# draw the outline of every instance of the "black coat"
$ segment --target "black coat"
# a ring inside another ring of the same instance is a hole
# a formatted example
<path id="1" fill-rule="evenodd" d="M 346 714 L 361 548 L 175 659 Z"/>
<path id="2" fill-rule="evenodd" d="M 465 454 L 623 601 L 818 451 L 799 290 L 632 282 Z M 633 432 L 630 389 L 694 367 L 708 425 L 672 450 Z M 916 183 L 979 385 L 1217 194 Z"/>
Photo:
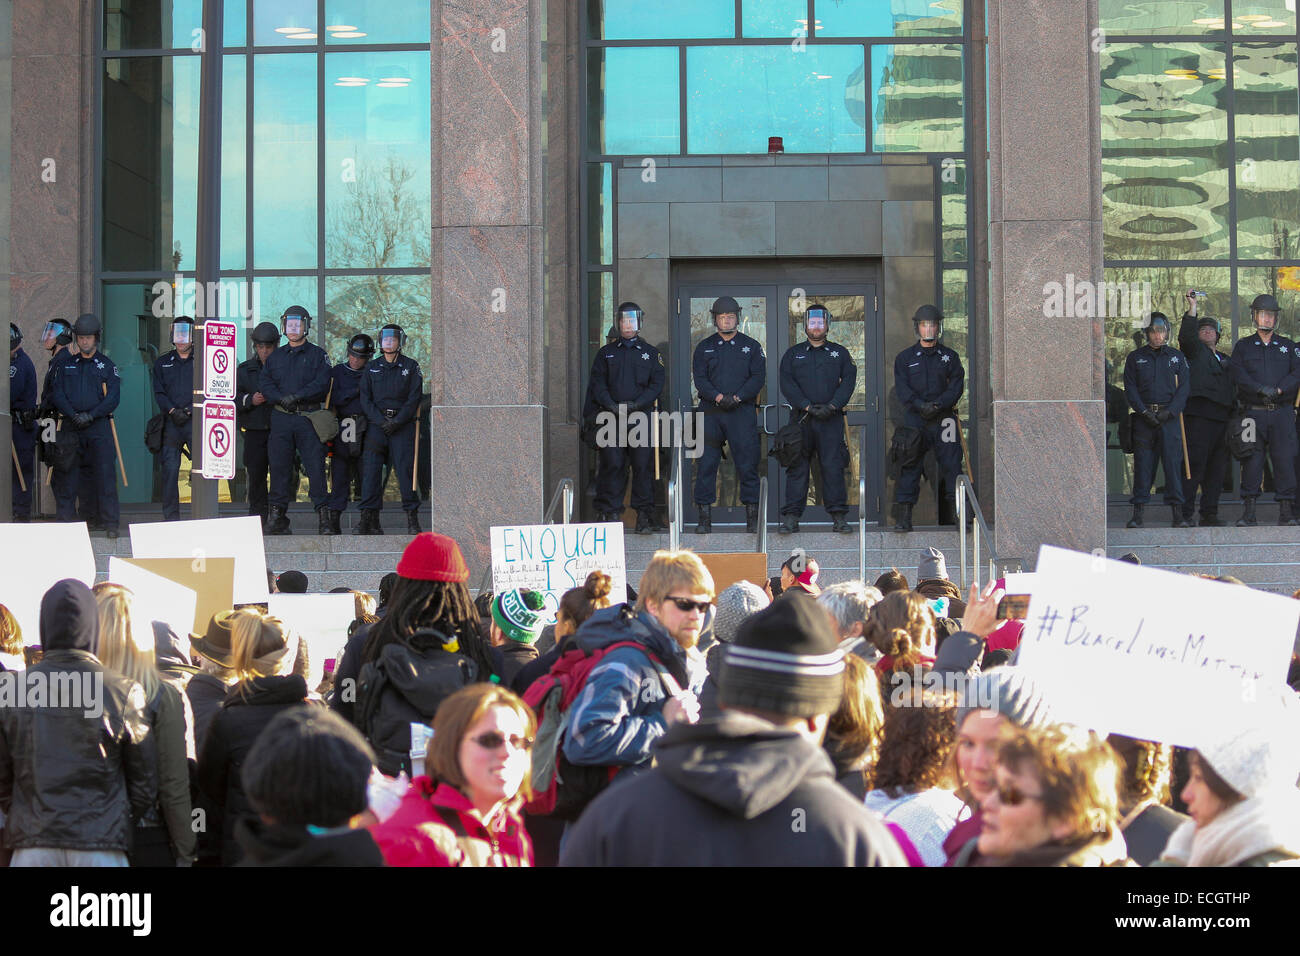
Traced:
<path id="1" fill-rule="evenodd" d="M 1219 421 L 1226 421 L 1231 413 L 1234 397 L 1229 356 L 1212 348 L 1199 340 L 1197 319 L 1185 313 L 1180 323 L 1178 334 L 1179 347 L 1187 362 L 1190 378 L 1190 395 L 1185 412 Z"/>
<path id="2" fill-rule="evenodd" d="M 502 669 L 499 674 L 503 686 L 511 687 L 514 679 L 526 665 L 539 659 L 539 653 L 534 646 L 507 639 L 506 643 L 497 649 L 501 654 Z"/>
<path id="3" fill-rule="evenodd" d="M 88 703 L 80 707 L 0 706 L 0 808 L 7 816 L 5 827 L 8 847 L 127 851 L 129 824 L 151 810 L 158 798 L 157 754 L 146 713 L 145 695 L 139 683 L 107 669 L 88 650 L 51 649 L 35 667 L 12 674 L 15 681 L 31 680 L 40 674 L 52 695 L 56 686 L 66 687 L 70 678 L 81 688 L 102 678 L 101 708 Z"/>
<path id="4" fill-rule="evenodd" d="M 261 732 L 283 709 L 306 704 L 307 690 L 305 679 L 298 675 L 262 677 L 232 687 L 207 732 L 198 762 L 198 782 L 204 794 L 222 813 L 222 864 L 228 866 L 238 862 L 243 855 L 234 836 L 235 823 L 243 816 L 255 814 L 243 790 L 241 775 L 243 763 Z"/>
<path id="5" fill-rule="evenodd" d="M 1173 832 L 1186 821 L 1188 817 L 1160 804 L 1152 804 L 1127 825 L 1123 833 L 1129 856 L 1140 866 L 1147 866 L 1159 859 Z"/>
<path id="6" fill-rule="evenodd" d="M 318 835 L 313 835 L 302 825 L 265 824 L 260 819 L 250 817 L 239 821 L 235 828 L 235 836 L 244 853 L 240 866 L 301 867 L 384 867 L 384 857 L 367 829 L 356 829 Z"/>

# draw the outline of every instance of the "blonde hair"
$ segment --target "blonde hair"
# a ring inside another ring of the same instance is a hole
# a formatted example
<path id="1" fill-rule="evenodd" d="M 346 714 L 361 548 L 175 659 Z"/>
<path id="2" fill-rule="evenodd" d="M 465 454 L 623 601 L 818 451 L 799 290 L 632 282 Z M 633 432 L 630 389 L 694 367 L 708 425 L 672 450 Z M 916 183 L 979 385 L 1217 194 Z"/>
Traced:
<path id="1" fill-rule="evenodd" d="M 255 608 L 248 607 L 237 610 L 231 616 L 231 669 L 240 683 L 256 678 L 281 675 L 289 672 L 295 660 L 290 648 L 296 651 L 298 646 L 297 638 L 283 621 Z"/>
<path id="2" fill-rule="evenodd" d="M 98 612 L 98 635 L 94 653 L 106 668 L 117 672 L 137 682 L 143 687 L 146 699 L 152 700 L 158 691 L 160 680 L 156 666 L 154 633 L 151 622 L 137 612 L 132 591 L 121 585 L 110 583 L 100 583 L 93 590 Z"/>
<path id="3" fill-rule="evenodd" d="M 354 590 L 354 619 L 366 621 L 372 623 L 377 620 L 375 613 L 377 606 L 376 599 L 365 591 Z"/>
<path id="4" fill-rule="evenodd" d="M 23 653 L 24 649 L 21 626 L 10 610 L 4 605 L 0 603 L 0 653 L 4 653 L 16 655 Z"/>
<path id="5" fill-rule="evenodd" d="M 711 601 L 715 595 L 714 583 L 710 573 L 698 555 L 688 550 L 671 551 L 659 549 L 653 556 L 641 578 L 637 604 L 637 610 L 645 609 L 649 603 L 659 604 L 675 590 L 681 589 L 690 594 L 705 593 Z"/>

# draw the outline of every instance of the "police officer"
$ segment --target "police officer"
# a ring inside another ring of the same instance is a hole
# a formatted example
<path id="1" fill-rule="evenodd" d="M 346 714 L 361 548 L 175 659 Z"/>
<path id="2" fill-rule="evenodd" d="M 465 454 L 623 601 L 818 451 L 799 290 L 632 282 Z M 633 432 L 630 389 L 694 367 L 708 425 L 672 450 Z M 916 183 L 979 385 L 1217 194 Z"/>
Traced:
<path id="1" fill-rule="evenodd" d="M 740 484 L 740 498 L 746 509 L 746 531 L 757 531 L 759 486 L 758 466 L 760 445 L 756 419 L 756 400 L 765 385 L 766 362 L 760 342 L 739 332 L 741 308 L 733 297 L 725 296 L 716 300 L 711 308 L 716 333 L 703 339 L 696 347 L 692 362 L 694 380 L 699 397 L 699 410 L 704 416 L 704 448 L 698 466 L 694 495 L 699 517 L 696 534 L 711 533 L 711 505 L 716 499 L 716 477 L 724 441 L 729 447 Z"/>
<path id="2" fill-rule="evenodd" d="M 1179 416 L 1183 411 L 1190 393 L 1190 378 L 1185 356 L 1167 344 L 1171 330 L 1169 319 L 1161 312 L 1152 312 L 1145 332 L 1148 343 L 1127 355 L 1124 373 L 1125 393 L 1129 406 L 1136 414 L 1133 425 L 1134 461 L 1133 513 L 1126 526 L 1130 528 L 1144 527 L 1144 506 L 1149 501 L 1157 460 L 1162 462 L 1165 478 L 1165 502 L 1172 507 L 1172 527 L 1188 527 L 1183 515 L 1184 498 L 1182 489 L 1183 465 Z"/>
<path id="3" fill-rule="evenodd" d="M 802 425 L 804 457 L 787 470 L 780 534 L 789 534 L 798 531 L 798 520 L 805 508 L 812 454 L 817 454 L 820 460 L 824 500 L 836 532 L 849 532 L 845 470 L 848 464 L 848 451 L 845 439 L 844 411 L 852 396 L 856 382 L 856 368 L 846 347 L 828 340 L 832 315 L 823 304 L 809 305 L 805 317 L 806 342 L 788 348 L 780 361 L 780 391 L 793 408 Z"/>
<path id="4" fill-rule="evenodd" d="M 79 461 L 89 461 L 94 478 L 93 492 L 98 512 L 108 538 L 118 538 L 119 510 L 116 486 L 117 461 L 110 417 L 120 401 L 120 374 L 114 363 L 97 349 L 101 331 L 100 320 L 91 314 L 82 314 L 72 326 L 78 353 L 58 355 L 55 360 L 51 388 L 52 403 L 62 417 L 62 427 L 75 429 L 75 452 L 70 470 L 55 472 L 54 487 L 57 504 L 57 521 L 76 521 L 75 500 L 78 494 Z"/>
<path id="5" fill-rule="evenodd" d="M 249 514 L 258 516 L 265 531 L 268 518 L 268 444 L 271 425 L 272 406 L 260 389 L 260 381 L 265 362 L 280 344 L 281 333 L 274 323 L 262 322 L 255 327 L 251 335 L 255 354 L 237 366 L 237 423 L 243 433 L 244 465 L 247 474 Z"/>
<path id="6" fill-rule="evenodd" d="M 42 380 L 38 410 L 38 435 L 40 460 L 50 469 L 54 469 L 57 459 L 57 427 L 59 419 L 52 400 L 52 383 L 56 359 L 62 354 L 76 354 L 70 322 L 61 318 L 48 320 L 43 330 L 40 345 L 49 354 L 50 360 Z"/>
<path id="7" fill-rule="evenodd" d="M 636 429 L 636 421 L 628 417 L 634 412 L 653 413 L 653 407 L 664 386 L 665 374 L 661 356 L 657 349 L 639 338 L 645 312 L 635 302 L 623 302 L 615 311 L 615 324 L 619 330 L 619 340 L 601 349 L 594 360 L 590 379 L 593 398 L 599 411 L 618 415 L 617 429 L 628 431 L 609 441 L 610 428 L 598 429 L 600 465 L 596 488 L 595 505 L 598 521 L 620 521 L 629 463 L 632 471 L 631 505 L 639 513 L 635 533 L 648 535 L 659 529 L 655 516 L 652 479 L 653 447 L 649 428 Z M 633 440 L 637 435 L 645 436 L 645 441 Z"/>
<path id="8" fill-rule="evenodd" d="M 1255 425 L 1255 450 L 1244 466 L 1241 486 L 1244 508 L 1242 517 L 1235 523 L 1239 526 L 1256 526 L 1256 500 L 1261 490 L 1266 445 L 1273 473 L 1280 525 L 1297 525 L 1294 507 L 1296 487 L 1295 460 L 1297 439 L 1293 406 L 1300 383 L 1300 353 L 1295 342 L 1276 333 L 1280 308 L 1275 296 L 1263 294 L 1253 299 L 1250 309 L 1256 333 L 1238 341 L 1232 351 L 1230 366 L 1239 402 L 1243 405 L 1246 419 Z"/>
<path id="9" fill-rule="evenodd" d="M 361 378 L 366 364 L 373 358 L 375 351 L 374 341 L 370 336 L 363 333 L 355 335 L 348 341 L 346 360 L 334 366 L 331 373 L 330 402 L 340 419 L 340 434 L 334 439 L 331 459 L 331 492 L 329 500 L 330 526 L 333 534 L 341 534 L 340 519 L 350 497 L 354 478 L 361 478 L 362 452 L 367 423 L 360 401 Z"/>
<path id="10" fill-rule="evenodd" d="M 902 467 L 895 491 L 895 531 L 908 532 L 912 529 L 912 510 L 918 498 L 925 453 L 933 449 L 939 474 L 940 501 L 953 494 L 963 458 L 956 408 L 964 389 L 964 370 L 959 355 L 952 349 L 940 343 L 943 315 L 935 305 L 925 304 L 917 308 L 912 320 L 918 344 L 901 351 L 894 361 L 895 392 L 904 410 L 904 424 L 919 431 L 922 437 L 919 453 L 913 461 Z"/>
<path id="11" fill-rule="evenodd" d="M 1188 366 L 1189 392 L 1184 418 L 1190 475 L 1184 486 L 1183 515 L 1190 527 L 1195 507 L 1197 487 L 1201 486 L 1200 526 L 1221 526 L 1225 523 L 1218 516 L 1218 504 L 1228 466 L 1227 425 L 1233 409 L 1234 395 L 1230 367 L 1230 356 L 1216 349 L 1221 336 L 1218 320 L 1206 315 L 1198 316 L 1198 302 L 1194 292 L 1187 293 L 1187 309 L 1180 322 L 1178 342 Z"/>
<path id="12" fill-rule="evenodd" d="M 419 494 L 415 485 L 414 464 L 416 421 L 423 388 L 420 366 L 415 360 L 401 353 L 407 342 L 407 335 L 399 325 L 389 324 L 380 328 L 379 339 L 380 356 L 367 363 L 360 382 L 360 405 L 368 423 L 364 441 L 361 522 L 353 533 L 375 535 L 383 533 L 379 520 L 385 483 L 383 467 L 386 463 L 395 475 L 407 521 L 407 531 L 417 535 L 420 531 L 418 516 Z"/>
<path id="13" fill-rule="evenodd" d="M 182 450 L 190 445 L 193 386 L 193 318 L 181 315 L 172 321 L 169 338 L 175 348 L 156 359 L 152 371 L 155 402 L 164 417 L 163 446 L 161 450 L 163 513 L 164 521 L 180 520 L 180 508 L 178 487 Z"/>
<path id="14" fill-rule="evenodd" d="M 18 460 L 17 465 L 12 467 L 12 512 L 14 522 L 30 522 L 31 503 L 35 472 L 35 449 L 37 406 L 37 380 L 34 364 L 21 347 L 22 335 L 16 324 L 10 323 L 10 352 L 9 369 L 13 448 Z M 20 473 L 22 478 L 22 484 L 18 481 Z"/>
<path id="15" fill-rule="evenodd" d="M 318 515 L 318 534 L 331 535 L 327 509 L 327 488 L 324 461 L 324 448 L 311 421 L 304 413 L 319 410 L 328 392 L 330 380 L 330 365 L 325 351 L 307 340 L 312 317 L 304 307 L 293 305 L 281 317 L 287 343 L 274 350 L 266 361 L 259 380 L 259 391 L 273 407 L 268 448 L 270 467 L 270 516 L 267 533 L 274 535 L 291 534 L 290 524 L 286 511 L 294 492 L 295 477 L 294 454 L 296 449 L 309 480 L 309 497 Z"/>

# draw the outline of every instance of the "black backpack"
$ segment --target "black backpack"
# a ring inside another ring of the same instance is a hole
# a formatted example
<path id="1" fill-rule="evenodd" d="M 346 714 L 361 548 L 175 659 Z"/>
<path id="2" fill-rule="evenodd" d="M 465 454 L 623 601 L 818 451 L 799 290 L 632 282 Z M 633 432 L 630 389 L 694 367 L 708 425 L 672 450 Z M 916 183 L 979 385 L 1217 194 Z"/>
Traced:
<path id="1" fill-rule="evenodd" d="M 1233 458 L 1239 461 L 1245 461 L 1252 457 L 1258 445 L 1258 437 L 1253 435 L 1251 441 L 1244 440 L 1243 434 L 1248 413 L 1236 414 L 1229 420 L 1227 428 L 1227 447 Z"/>
<path id="2" fill-rule="evenodd" d="M 924 438 L 922 430 L 911 426 L 899 425 L 895 430 L 887 456 L 887 472 L 889 477 L 895 480 L 899 479 L 904 468 L 920 460 L 924 453 Z"/>
<path id="3" fill-rule="evenodd" d="M 394 777 L 403 770 L 410 774 L 411 723 L 431 724 L 441 702 L 456 691 L 476 681 L 479 671 L 474 662 L 459 652 L 446 650 L 449 639 L 436 629 L 419 630 L 405 642 L 387 644 L 376 658 L 362 665 L 358 680 L 356 712 L 356 724 L 375 750 L 379 770 Z"/>
<path id="4" fill-rule="evenodd" d="M 808 452 L 805 448 L 802 423 L 807 413 L 797 421 L 792 421 L 778 430 L 773 437 L 767 457 L 775 457 L 783 468 L 791 468 L 803 458 L 809 457 Z"/>
<path id="5" fill-rule="evenodd" d="M 164 424 L 165 414 L 160 412 L 154 416 L 147 422 L 144 434 L 144 443 L 148 451 L 155 455 L 159 454 L 163 448 L 164 438 Z"/>

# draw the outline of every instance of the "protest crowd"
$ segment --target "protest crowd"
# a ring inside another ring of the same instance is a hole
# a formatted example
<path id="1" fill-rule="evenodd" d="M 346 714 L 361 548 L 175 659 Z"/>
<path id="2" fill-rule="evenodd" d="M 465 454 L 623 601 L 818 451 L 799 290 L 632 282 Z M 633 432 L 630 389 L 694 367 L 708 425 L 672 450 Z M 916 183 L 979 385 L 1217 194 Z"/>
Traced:
<path id="1" fill-rule="evenodd" d="M 617 865 L 1016 866 L 1273 866 L 1300 861 L 1300 667 L 1293 656 L 1288 681 L 1188 741 L 1136 739 L 1061 721 L 1049 692 L 1017 658 L 1027 623 L 1007 614 L 1003 580 L 961 594 L 937 548 L 921 550 L 914 588 L 903 571 L 820 588 L 816 561 L 797 551 L 771 582 L 735 582 L 718 593 L 706 564 L 692 551 L 658 551 L 621 604 L 604 570 L 562 595 L 552 619 L 541 593 L 521 588 L 471 595 L 468 569 L 456 540 L 426 531 L 414 536 L 374 597 L 356 590 L 346 644 L 315 681 L 305 639 L 261 605 L 235 606 L 212 615 L 202 633 L 179 634 L 144 611 L 130 587 L 59 580 L 40 599 L 38 640 L 0 603 L 0 790 L 4 864 L 11 866 L 584 866 Z M 309 591 L 306 575 L 290 571 L 268 582 L 275 591 Z M 75 686 L 95 689 L 75 706 L 57 696 Z"/>

